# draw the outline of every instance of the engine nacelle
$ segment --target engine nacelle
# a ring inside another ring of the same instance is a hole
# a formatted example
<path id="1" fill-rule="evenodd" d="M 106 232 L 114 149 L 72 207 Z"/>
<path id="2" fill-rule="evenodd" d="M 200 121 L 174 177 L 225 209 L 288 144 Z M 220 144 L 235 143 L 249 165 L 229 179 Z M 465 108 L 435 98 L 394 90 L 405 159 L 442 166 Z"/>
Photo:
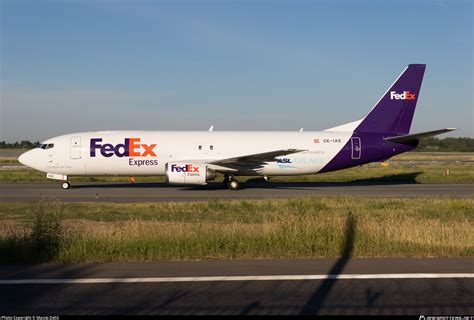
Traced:
<path id="1" fill-rule="evenodd" d="M 202 163 L 194 163 L 182 161 L 180 162 L 170 162 L 165 165 L 166 182 L 172 184 L 188 184 L 203 185 L 210 181 L 215 180 L 216 174 L 214 170 L 208 168 L 206 164 Z"/>

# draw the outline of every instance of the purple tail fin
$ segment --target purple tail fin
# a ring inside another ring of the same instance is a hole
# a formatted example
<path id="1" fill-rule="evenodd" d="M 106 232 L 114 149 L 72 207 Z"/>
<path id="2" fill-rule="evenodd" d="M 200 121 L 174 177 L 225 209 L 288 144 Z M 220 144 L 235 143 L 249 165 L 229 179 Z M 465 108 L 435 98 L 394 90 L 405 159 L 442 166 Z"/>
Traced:
<path id="1" fill-rule="evenodd" d="M 410 128 L 419 94 L 426 64 L 410 64 L 402 73 L 358 126 L 355 130 L 357 132 L 366 132 L 398 134 L 405 134 L 409 133 Z"/>

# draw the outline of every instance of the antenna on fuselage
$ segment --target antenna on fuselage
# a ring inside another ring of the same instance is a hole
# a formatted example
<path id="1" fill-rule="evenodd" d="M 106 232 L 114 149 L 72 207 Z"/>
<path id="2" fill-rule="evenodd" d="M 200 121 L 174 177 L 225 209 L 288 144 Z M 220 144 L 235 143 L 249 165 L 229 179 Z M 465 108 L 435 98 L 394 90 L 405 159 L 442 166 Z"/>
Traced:
<path id="1" fill-rule="evenodd" d="M 214 128 L 214 124 L 213 126 L 212 124 L 208 131 L 211 132 L 212 132 Z"/>
<path id="2" fill-rule="evenodd" d="M 300 128 L 299 132 L 303 132 L 303 128 Z"/>

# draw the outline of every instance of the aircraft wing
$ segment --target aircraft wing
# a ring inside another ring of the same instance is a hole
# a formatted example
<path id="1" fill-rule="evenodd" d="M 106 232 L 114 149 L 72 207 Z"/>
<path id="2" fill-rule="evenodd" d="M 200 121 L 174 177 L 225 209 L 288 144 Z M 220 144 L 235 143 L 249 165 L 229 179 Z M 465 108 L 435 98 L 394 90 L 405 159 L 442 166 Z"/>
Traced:
<path id="1" fill-rule="evenodd" d="M 268 152 L 253 154 L 239 156 L 231 158 L 224 159 L 214 160 L 207 162 L 207 163 L 225 167 L 236 167 L 234 166 L 243 167 L 250 167 L 254 166 L 257 167 L 262 165 L 266 162 L 276 161 L 275 160 L 276 157 L 283 156 L 294 153 L 301 152 L 307 150 L 293 149 L 282 149 Z"/>
<path id="2" fill-rule="evenodd" d="M 383 138 L 385 139 L 384 140 L 391 142 L 400 143 L 408 142 L 420 139 L 421 138 L 433 136 L 452 131 L 457 130 L 457 128 L 445 128 L 447 129 L 443 129 L 425 132 L 420 133 L 403 135 Z"/>

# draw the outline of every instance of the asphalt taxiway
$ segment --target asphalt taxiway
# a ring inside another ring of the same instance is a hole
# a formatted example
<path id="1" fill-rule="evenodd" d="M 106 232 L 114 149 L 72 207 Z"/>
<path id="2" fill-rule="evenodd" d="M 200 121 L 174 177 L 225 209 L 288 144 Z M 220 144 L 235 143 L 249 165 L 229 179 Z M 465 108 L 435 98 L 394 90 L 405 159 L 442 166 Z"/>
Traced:
<path id="1" fill-rule="evenodd" d="M 284 183 L 272 182 L 268 183 L 262 182 L 242 183 L 242 189 L 237 191 L 226 190 L 221 183 L 211 183 L 205 186 L 192 187 L 186 186 L 174 186 L 163 183 L 77 183 L 67 190 L 61 189 L 58 183 L 0 183 L 0 202 L 28 202 L 37 201 L 43 198 L 54 198 L 66 202 L 140 202 L 179 201 L 198 201 L 214 199 L 254 199 L 305 196 L 338 196 L 343 195 L 369 197 L 419 197 L 474 196 L 474 183 L 436 184 L 428 184 L 389 182 L 350 183 L 318 183 L 304 182 Z"/>
<path id="2" fill-rule="evenodd" d="M 401 314 L 434 315 L 469 315 L 474 313 L 474 258 L 440 259 L 340 259 L 171 262 L 128 263 L 48 264 L 29 266 L 0 266 L 0 313 L 5 314 L 231 314 Z"/>

